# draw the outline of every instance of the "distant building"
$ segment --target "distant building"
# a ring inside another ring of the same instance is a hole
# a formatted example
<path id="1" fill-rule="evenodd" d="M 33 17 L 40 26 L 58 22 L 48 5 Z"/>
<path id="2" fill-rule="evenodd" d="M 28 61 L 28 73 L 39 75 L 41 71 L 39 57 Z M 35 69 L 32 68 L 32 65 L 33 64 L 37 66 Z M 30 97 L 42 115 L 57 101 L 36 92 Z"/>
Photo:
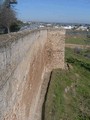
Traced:
<path id="1" fill-rule="evenodd" d="M 47 24 L 48 27 L 52 26 L 52 24 Z"/>
<path id="2" fill-rule="evenodd" d="M 43 28 L 46 26 L 41 25 L 38 27 Z"/>
<path id="3" fill-rule="evenodd" d="M 74 27 L 70 26 L 63 26 L 63 28 L 67 30 L 70 30 Z"/>
<path id="4" fill-rule="evenodd" d="M 58 26 L 54 26 L 54 28 L 60 28 Z"/>
<path id="5" fill-rule="evenodd" d="M 81 26 L 76 29 L 76 30 L 80 30 L 85 31 L 83 30 L 88 30 L 87 27 L 83 26 Z"/>

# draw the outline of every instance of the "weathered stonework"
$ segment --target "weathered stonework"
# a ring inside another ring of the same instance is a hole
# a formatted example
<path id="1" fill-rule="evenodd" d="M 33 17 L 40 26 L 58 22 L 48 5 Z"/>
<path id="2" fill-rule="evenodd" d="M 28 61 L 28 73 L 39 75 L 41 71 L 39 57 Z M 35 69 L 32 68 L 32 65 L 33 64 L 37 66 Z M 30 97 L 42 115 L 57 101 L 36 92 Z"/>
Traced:
<path id="1" fill-rule="evenodd" d="M 48 72 L 52 71 L 52 69 L 59 68 L 64 68 L 64 49 L 65 45 L 64 43 L 65 31 L 61 29 L 43 29 L 45 30 L 25 31 L 21 32 L 3 36 L 0 36 L 0 120 L 35 120 L 34 116 L 38 105 L 38 101 L 40 96 L 41 89 L 45 74 Z"/>

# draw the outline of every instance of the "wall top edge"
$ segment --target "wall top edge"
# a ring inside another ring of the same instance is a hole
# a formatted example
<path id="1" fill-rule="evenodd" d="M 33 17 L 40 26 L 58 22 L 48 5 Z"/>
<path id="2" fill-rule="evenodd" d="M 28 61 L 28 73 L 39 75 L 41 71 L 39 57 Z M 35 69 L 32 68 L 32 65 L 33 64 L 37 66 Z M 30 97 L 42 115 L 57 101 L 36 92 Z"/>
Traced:
<path id="1" fill-rule="evenodd" d="M 0 47 L 1 47 L 5 46 L 8 42 L 12 42 L 21 38 L 23 38 L 28 35 L 36 32 L 37 34 L 37 32 L 46 31 L 63 31 L 63 34 L 65 34 L 65 29 L 61 28 L 39 28 L 41 29 L 29 30 L 25 30 L 17 32 L 15 32 L 8 34 L 0 35 Z"/>

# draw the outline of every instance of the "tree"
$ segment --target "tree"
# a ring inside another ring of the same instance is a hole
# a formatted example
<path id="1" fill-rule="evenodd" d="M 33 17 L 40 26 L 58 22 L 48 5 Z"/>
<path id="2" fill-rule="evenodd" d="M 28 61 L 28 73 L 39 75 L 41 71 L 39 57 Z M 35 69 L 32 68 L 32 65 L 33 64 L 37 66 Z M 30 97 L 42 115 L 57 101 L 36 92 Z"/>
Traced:
<path id="1" fill-rule="evenodd" d="M 13 32 L 19 31 L 21 27 L 23 24 L 23 22 L 19 20 L 15 21 L 17 22 L 12 23 L 12 25 L 10 27 L 10 31 Z"/>
<path id="2" fill-rule="evenodd" d="M 6 6 L 6 0 L 5 2 L 2 6 L 1 8 L 0 6 L 0 24 L 6 28 L 7 28 L 8 34 L 10 32 L 10 28 L 11 24 L 15 22 L 16 20 L 16 14 L 14 10 L 13 9 L 13 8 Z"/>

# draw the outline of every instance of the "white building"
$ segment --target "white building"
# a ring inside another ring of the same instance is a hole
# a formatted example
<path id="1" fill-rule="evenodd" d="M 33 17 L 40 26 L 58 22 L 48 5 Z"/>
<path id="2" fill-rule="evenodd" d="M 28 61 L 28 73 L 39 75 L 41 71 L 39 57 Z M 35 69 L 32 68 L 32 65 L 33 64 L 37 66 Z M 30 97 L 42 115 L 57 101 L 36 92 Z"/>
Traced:
<path id="1" fill-rule="evenodd" d="M 70 26 L 64 26 L 63 28 L 67 30 L 70 30 L 74 27 Z"/>
<path id="2" fill-rule="evenodd" d="M 87 30 L 87 27 L 81 26 L 76 29 L 77 30 L 83 30 L 81 31 Z"/>

